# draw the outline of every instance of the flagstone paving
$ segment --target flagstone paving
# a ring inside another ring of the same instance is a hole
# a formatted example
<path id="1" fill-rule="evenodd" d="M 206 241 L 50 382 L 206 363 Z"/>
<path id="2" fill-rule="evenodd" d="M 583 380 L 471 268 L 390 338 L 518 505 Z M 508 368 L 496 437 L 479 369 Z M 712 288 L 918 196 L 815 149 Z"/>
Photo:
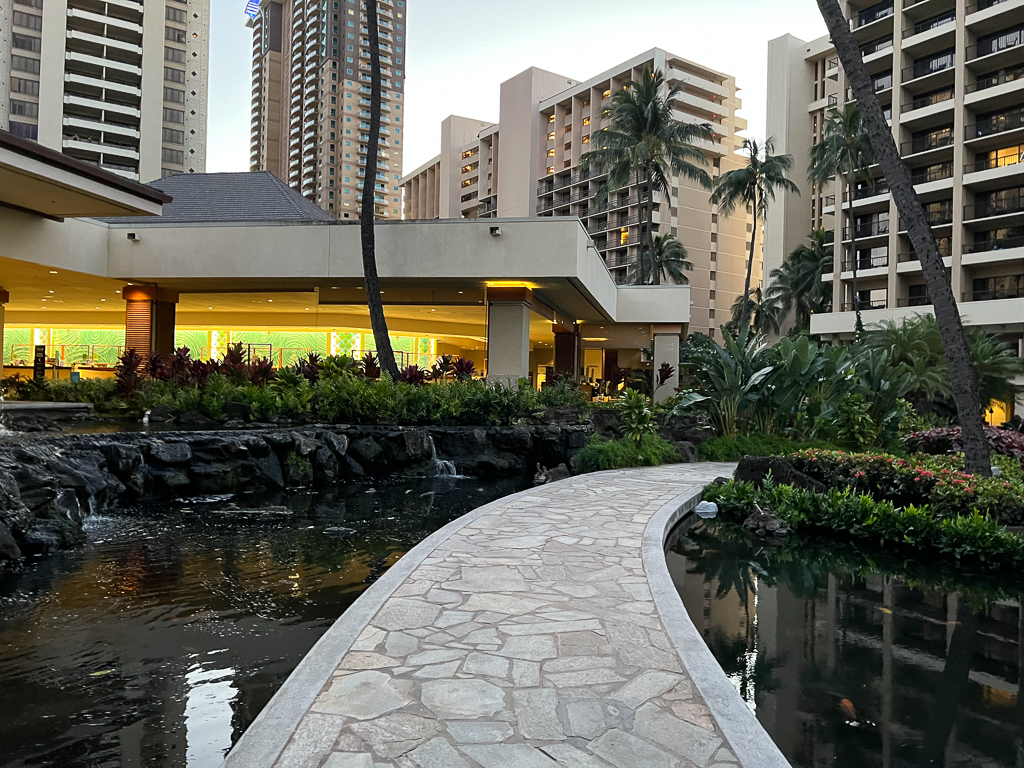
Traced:
<path id="1" fill-rule="evenodd" d="M 501 500 L 439 544 L 390 595 L 345 654 L 273 764 L 277 768 L 555 768 L 668 768 L 685 767 L 738 768 L 733 748 L 687 672 L 653 600 L 640 548 L 647 523 L 659 509 L 689 489 L 732 473 L 733 465 L 696 464 L 581 476 Z"/>

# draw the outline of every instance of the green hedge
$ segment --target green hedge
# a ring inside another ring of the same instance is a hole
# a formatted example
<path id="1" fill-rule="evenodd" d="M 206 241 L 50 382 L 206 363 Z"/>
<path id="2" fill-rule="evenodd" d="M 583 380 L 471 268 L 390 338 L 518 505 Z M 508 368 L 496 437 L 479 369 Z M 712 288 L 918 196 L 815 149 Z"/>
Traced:
<path id="1" fill-rule="evenodd" d="M 754 502 L 775 512 L 789 529 L 815 528 L 841 533 L 854 538 L 867 540 L 877 545 L 912 549 L 952 558 L 970 564 L 1014 571 L 1024 566 L 1024 536 L 1008 532 L 992 519 L 977 512 L 955 517 L 941 517 L 927 505 L 899 508 L 889 501 L 878 501 L 851 488 L 832 489 L 823 494 L 783 485 L 758 489 L 754 484 L 730 482 L 720 486 L 708 486 L 704 499 L 718 503 L 722 518 L 728 521 L 741 522 L 750 512 Z"/>
<path id="2" fill-rule="evenodd" d="M 640 441 L 621 439 L 613 440 L 597 435 L 592 436 L 589 442 L 577 455 L 574 460 L 577 473 L 582 473 L 643 466 L 653 466 L 681 461 L 681 457 L 677 450 L 660 436 L 648 434 L 643 436 Z"/>
<path id="3" fill-rule="evenodd" d="M 834 445 L 820 440 L 804 442 L 799 442 L 775 435 L 755 434 L 753 435 L 740 435 L 734 438 L 718 437 L 700 444 L 697 448 L 700 459 L 704 461 L 737 461 L 746 455 L 757 456 L 774 456 L 790 454 L 798 450 L 812 448 L 835 449 Z"/>

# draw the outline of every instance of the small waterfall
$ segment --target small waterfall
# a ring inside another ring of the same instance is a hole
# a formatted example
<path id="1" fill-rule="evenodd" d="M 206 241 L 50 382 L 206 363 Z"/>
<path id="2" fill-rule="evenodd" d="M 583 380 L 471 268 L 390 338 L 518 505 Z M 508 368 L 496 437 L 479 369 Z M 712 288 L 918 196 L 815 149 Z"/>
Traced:
<path id="1" fill-rule="evenodd" d="M 439 477 L 459 477 L 455 465 L 452 461 L 438 459 L 435 443 L 432 436 L 428 435 L 427 439 L 430 449 L 430 453 L 435 465 L 435 475 Z"/>
<path id="2" fill-rule="evenodd" d="M 5 436 L 14 434 L 14 430 L 10 429 L 5 422 L 5 413 L 0 409 L 0 436 Z M 0 407 L 4 404 L 5 400 L 4 396 L 0 394 Z"/>

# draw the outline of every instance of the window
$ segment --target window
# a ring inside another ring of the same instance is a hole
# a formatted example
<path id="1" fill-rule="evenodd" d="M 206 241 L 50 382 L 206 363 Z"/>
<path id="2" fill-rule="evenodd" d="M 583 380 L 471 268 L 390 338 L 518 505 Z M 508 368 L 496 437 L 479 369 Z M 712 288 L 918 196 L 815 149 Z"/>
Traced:
<path id="1" fill-rule="evenodd" d="M 564 129 L 563 134 L 567 134 L 571 133 L 572 129 L 572 125 L 566 125 Z"/>
<path id="2" fill-rule="evenodd" d="M 555 152 L 554 148 L 547 150 L 547 156 L 549 157 L 553 157 L 555 156 Z"/>
<path id="3" fill-rule="evenodd" d="M 716 281 L 717 279 L 717 272 L 715 271 L 710 271 L 709 276 L 711 281 Z"/>
<path id="4" fill-rule="evenodd" d="M 602 98 L 608 99 L 611 95 L 611 91 L 612 90 L 608 89 L 602 93 Z"/>
<path id="5" fill-rule="evenodd" d="M 14 115 L 38 118 L 38 103 L 11 99 L 10 105 L 10 114 Z"/>
<path id="6" fill-rule="evenodd" d="M 171 21 L 183 24 L 187 24 L 187 16 L 184 10 L 167 7 L 165 18 Z"/>
<path id="7" fill-rule="evenodd" d="M 33 124 L 28 124 L 17 122 L 13 120 L 9 122 L 9 132 L 16 137 L 34 141 L 38 141 L 38 126 Z"/>
<path id="8" fill-rule="evenodd" d="M 553 114 L 551 114 L 548 119 L 549 124 L 550 123 L 554 123 L 555 121 L 555 115 Z"/>
<path id="9" fill-rule="evenodd" d="M 163 110 L 163 120 L 167 122 L 180 124 L 184 124 L 184 112 L 180 110 L 172 109 L 164 107 Z"/>
<path id="10" fill-rule="evenodd" d="M 167 47 L 165 47 L 165 61 L 169 61 L 173 62 L 182 63 L 186 63 L 186 54 L 184 50 Z"/>
<path id="11" fill-rule="evenodd" d="M 589 126 L 591 123 L 591 118 L 588 116 L 583 118 L 582 125 L 585 126 Z M 589 102 L 586 103 L 589 104 Z"/>
<path id="12" fill-rule="evenodd" d="M 555 138 L 555 131 L 554 133 L 553 131 L 548 134 L 547 139 L 552 142 Z"/>
<path id="13" fill-rule="evenodd" d="M 165 39 L 176 43 L 185 44 L 186 40 L 186 34 L 185 30 L 171 27 L 165 27 Z"/>
<path id="14" fill-rule="evenodd" d="M 185 82 L 185 71 L 169 67 L 164 67 L 164 79 L 168 81 L 184 84 Z"/>
<path id="15" fill-rule="evenodd" d="M 13 12 L 13 25 L 19 26 L 34 30 L 42 30 L 42 17 L 40 16 L 18 11 Z"/>
<path id="16" fill-rule="evenodd" d="M 185 99 L 185 91 L 173 88 L 164 87 L 163 92 L 165 102 L 166 101 L 183 104 Z"/>
<path id="17" fill-rule="evenodd" d="M 586 135 L 582 138 L 582 143 L 585 144 L 589 144 L 590 142 L 590 134 Z"/>
<path id="18" fill-rule="evenodd" d="M 41 51 L 41 38 L 29 35 L 14 33 L 12 37 L 13 47 L 16 49 L 29 51 L 37 53 Z"/>
<path id="19" fill-rule="evenodd" d="M 16 55 L 12 55 L 12 70 L 30 73 L 38 75 L 40 72 L 40 60 Z"/>
<path id="20" fill-rule="evenodd" d="M 11 89 L 12 93 L 18 93 L 39 96 L 39 82 L 34 80 L 30 80 L 23 78 L 11 77 Z"/>
<path id="21" fill-rule="evenodd" d="M 162 158 L 164 162 L 175 164 L 183 164 L 184 160 L 184 151 L 164 148 L 162 150 Z"/>
<path id="22" fill-rule="evenodd" d="M 570 151 L 572 146 L 571 142 L 567 142 L 564 146 L 564 151 L 568 152 L 569 151 Z"/>
<path id="23" fill-rule="evenodd" d="M 162 128 L 162 134 L 163 142 L 165 143 L 183 145 L 184 143 L 184 131 L 168 128 Z"/>

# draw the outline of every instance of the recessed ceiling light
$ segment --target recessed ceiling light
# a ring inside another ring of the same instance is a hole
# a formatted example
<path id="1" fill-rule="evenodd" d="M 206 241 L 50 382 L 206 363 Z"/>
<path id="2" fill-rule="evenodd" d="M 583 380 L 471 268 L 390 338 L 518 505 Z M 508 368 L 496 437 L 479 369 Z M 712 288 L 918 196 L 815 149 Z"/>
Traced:
<path id="1" fill-rule="evenodd" d="M 48 299 L 44 298 L 41 300 L 45 302 L 45 301 Z"/>
<path id="2" fill-rule="evenodd" d="M 53 290 L 49 290 L 48 292 L 49 294 L 53 294 L 54 292 Z"/>
<path id="3" fill-rule="evenodd" d="M 207 310 L 212 310 L 212 306 L 211 306 L 207 308 L 209 309 Z"/>
<path id="4" fill-rule="evenodd" d="M 132 282 L 128 282 L 127 285 L 131 286 L 134 285 Z"/>
<path id="5" fill-rule="evenodd" d="M 309 311 L 309 307 L 307 307 L 306 306 L 305 311 Z"/>
<path id="6" fill-rule="evenodd" d="M 101 299 L 101 302 L 106 302 L 106 299 Z"/>
<path id="7" fill-rule="evenodd" d="M 119 294 L 122 292 L 119 290 L 115 290 L 116 295 L 117 294 Z"/>
<path id="8" fill-rule="evenodd" d="M 52 274 L 58 274 L 58 271 L 54 270 L 50 270 L 49 273 Z"/>
<path id="9" fill-rule="evenodd" d="M 274 302 L 273 301 L 273 299 L 268 299 L 267 301 L 270 303 Z"/>

